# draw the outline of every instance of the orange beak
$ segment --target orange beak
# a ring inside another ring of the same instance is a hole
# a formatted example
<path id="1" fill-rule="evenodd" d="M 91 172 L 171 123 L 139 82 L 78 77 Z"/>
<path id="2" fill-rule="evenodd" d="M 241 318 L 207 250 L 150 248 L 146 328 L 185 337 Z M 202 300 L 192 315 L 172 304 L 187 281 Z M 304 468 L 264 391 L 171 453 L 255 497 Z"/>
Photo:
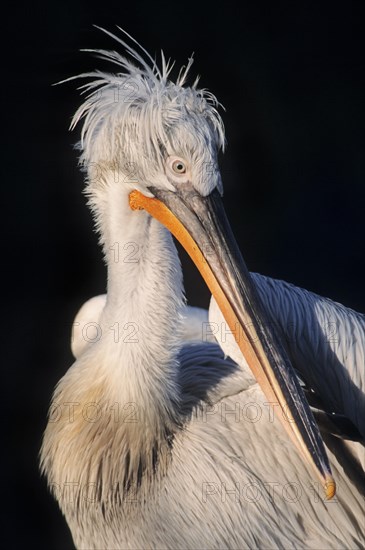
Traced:
<path id="1" fill-rule="evenodd" d="M 285 351 L 267 318 L 266 314 L 236 243 L 231 230 L 218 192 L 214 191 L 206 197 L 199 195 L 190 184 L 186 184 L 175 192 L 153 188 L 149 188 L 156 198 L 148 198 L 137 190 L 130 193 L 130 205 L 132 209 L 143 209 L 163 224 L 176 238 L 186 250 L 199 270 L 216 301 L 252 372 L 269 402 L 280 407 L 282 413 L 279 417 L 291 438 L 306 460 L 313 468 L 323 484 L 327 499 L 331 499 L 335 493 L 335 485 L 322 439 L 316 423 Z"/>

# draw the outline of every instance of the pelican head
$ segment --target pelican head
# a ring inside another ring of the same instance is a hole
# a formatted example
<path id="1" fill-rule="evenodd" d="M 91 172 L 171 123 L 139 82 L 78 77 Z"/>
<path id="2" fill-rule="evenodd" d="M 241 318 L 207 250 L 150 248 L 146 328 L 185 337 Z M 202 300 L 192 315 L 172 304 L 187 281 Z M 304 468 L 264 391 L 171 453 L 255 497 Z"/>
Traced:
<path id="1" fill-rule="evenodd" d="M 136 189 L 149 197 L 153 196 L 150 190 L 151 186 L 164 190 L 172 191 L 190 182 L 199 195 L 206 196 L 216 188 L 222 193 L 221 178 L 217 160 L 219 150 L 224 148 L 225 139 L 223 123 L 217 109 L 219 105 L 214 95 L 207 91 L 197 88 L 198 78 L 192 87 L 184 87 L 193 59 L 189 59 L 187 66 L 182 68 L 175 84 L 169 78 L 173 65 L 166 61 L 162 52 L 162 65 L 161 70 L 147 53 L 150 64 L 119 38 L 114 37 L 122 44 L 139 66 L 115 52 L 96 50 L 99 56 L 116 64 L 121 71 L 116 74 L 96 72 L 79 76 L 96 77 L 93 81 L 83 86 L 85 92 L 90 92 L 86 100 L 77 111 L 72 122 L 72 129 L 83 118 L 84 122 L 80 145 L 82 152 L 81 161 L 88 173 L 88 194 L 97 211 L 109 173 L 114 172 L 127 192 Z"/>
<path id="2" fill-rule="evenodd" d="M 217 159 L 219 150 L 224 149 L 224 127 L 218 111 L 218 100 L 209 92 L 197 88 L 197 80 L 190 88 L 185 85 L 192 60 L 181 70 L 175 83 L 170 80 L 172 66 L 162 57 L 161 67 L 140 47 L 141 55 L 118 37 L 112 36 L 127 50 L 133 62 L 115 52 L 96 50 L 98 56 L 117 65 L 119 73 L 113 74 L 97 72 L 80 75 L 92 80 L 82 88 L 89 94 L 75 115 L 72 126 L 83 120 L 80 148 L 82 152 L 81 161 L 88 174 L 87 191 L 104 247 L 105 253 L 108 233 L 105 212 L 107 203 L 123 204 L 131 216 L 137 216 L 143 211 L 161 222 L 179 240 L 195 262 L 211 291 L 253 373 L 260 384 L 269 402 L 280 404 L 285 429 L 326 486 L 327 497 L 334 494 L 334 484 L 321 437 L 283 347 L 267 321 L 265 312 L 235 241 L 221 202 L 222 184 Z M 114 223 L 118 224 L 119 209 L 114 207 Z M 110 181 L 119 193 L 110 196 Z"/>

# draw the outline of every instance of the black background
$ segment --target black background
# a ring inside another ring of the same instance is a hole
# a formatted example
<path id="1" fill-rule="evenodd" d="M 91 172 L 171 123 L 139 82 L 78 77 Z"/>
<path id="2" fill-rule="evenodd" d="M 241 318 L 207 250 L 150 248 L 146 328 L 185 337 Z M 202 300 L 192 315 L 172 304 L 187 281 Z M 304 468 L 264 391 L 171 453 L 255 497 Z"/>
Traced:
<path id="1" fill-rule="evenodd" d="M 103 65 L 79 48 L 116 48 L 112 40 L 91 25 L 97 24 L 113 31 L 118 23 L 154 54 L 162 49 L 181 66 L 192 52 L 196 52 L 192 75 L 201 74 L 201 85 L 213 91 L 226 108 L 224 118 L 229 149 L 221 160 L 226 209 L 249 269 L 287 280 L 360 310 L 365 311 L 364 258 L 365 202 L 364 169 L 364 2 L 253 2 L 208 4 L 188 1 L 180 2 L 67 2 L 15 4 L 9 17 L 3 19 L 2 84 L 3 159 L 2 168 L 3 274 L 10 274 L 3 286 L 4 360 L 2 367 L 4 413 L 2 417 L 4 473 L 2 507 L 4 547 L 62 549 L 73 548 L 70 536 L 60 512 L 38 475 L 37 457 L 52 389 L 73 360 L 68 345 L 72 320 L 80 305 L 89 297 L 105 291 L 106 272 L 82 192 L 83 182 L 73 147 L 80 133 L 68 133 L 70 119 L 80 102 L 75 83 L 52 87 L 51 83 Z M 187 293 L 190 303 L 207 307 L 209 295 L 192 265 L 183 257 Z"/>

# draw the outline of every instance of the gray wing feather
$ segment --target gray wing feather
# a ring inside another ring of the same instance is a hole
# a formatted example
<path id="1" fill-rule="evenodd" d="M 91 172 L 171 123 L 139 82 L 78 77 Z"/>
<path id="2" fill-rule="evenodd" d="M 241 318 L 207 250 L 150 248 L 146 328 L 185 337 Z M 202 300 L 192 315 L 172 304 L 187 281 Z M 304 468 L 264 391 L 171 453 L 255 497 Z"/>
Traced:
<path id="1" fill-rule="evenodd" d="M 201 403 L 213 404 L 227 396 L 237 394 L 251 386 L 256 381 L 250 376 L 244 376 L 240 368 L 230 357 L 226 356 L 218 344 L 203 342 L 195 343 L 191 342 L 184 345 L 179 353 L 178 360 L 180 365 L 179 374 L 179 382 L 183 399 L 183 407 L 184 415 L 189 415 L 194 408 Z"/>
<path id="2" fill-rule="evenodd" d="M 258 291 L 265 305 L 270 318 L 279 331 L 285 343 L 294 365 L 307 384 L 322 399 L 327 411 L 341 414 L 350 419 L 365 439 L 365 316 L 330 300 L 282 281 L 276 280 L 257 274 L 252 274 Z"/>

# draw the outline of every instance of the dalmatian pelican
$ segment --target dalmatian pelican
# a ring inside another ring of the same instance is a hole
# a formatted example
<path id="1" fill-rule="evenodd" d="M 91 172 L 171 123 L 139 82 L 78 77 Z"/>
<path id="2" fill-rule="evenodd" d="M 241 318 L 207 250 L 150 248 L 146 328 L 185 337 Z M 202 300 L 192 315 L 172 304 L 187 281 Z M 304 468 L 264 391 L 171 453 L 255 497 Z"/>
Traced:
<path id="1" fill-rule="evenodd" d="M 124 549 L 303 548 L 361 547 L 364 543 L 364 503 L 360 476 L 352 475 L 353 465 L 337 455 L 332 440 L 325 444 L 303 391 L 303 383 L 313 384 L 313 392 L 336 402 L 350 398 L 351 370 L 325 381 L 325 370 L 306 370 L 302 382 L 296 373 L 295 355 L 288 350 L 280 328 L 275 327 L 256 279 L 248 272 L 231 230 L 222 203 L 223 188 L 217 161 L 218 151 L 224 148 L 225 138 L 217 100 L 210 92 L 186 84 L 192 61 L 180 71 L 176 81 L 171 80 L 172 65 L 161 55 L 161 66 L 125 32 L 126 40 L 111 35 L 127 54 L 97 49 L 97 56 L 117 66 L 115 75 L 99 71 L 81 75 L 87 96 L 74 117 L 72 126 L 83 123 L 80 142 L 81 162 L 86 173 L 86 190 L 108 267 L 107 297 L 99 300 L 95 342 L 76 348 L 77 359 L 58 383 L 53 396 L 41 451 L 41 467 L 71 530 L 77 549 Z M 181 242 L 196 264 L 214 297 L 211 308 L 211 338 L 196 338 L 196 330 L 188 331 L 201 313 L 186 309 L 181 268 L 172 234 Z M 214 325 L 225 325 L 228 338 L 214 331 Z"/>

